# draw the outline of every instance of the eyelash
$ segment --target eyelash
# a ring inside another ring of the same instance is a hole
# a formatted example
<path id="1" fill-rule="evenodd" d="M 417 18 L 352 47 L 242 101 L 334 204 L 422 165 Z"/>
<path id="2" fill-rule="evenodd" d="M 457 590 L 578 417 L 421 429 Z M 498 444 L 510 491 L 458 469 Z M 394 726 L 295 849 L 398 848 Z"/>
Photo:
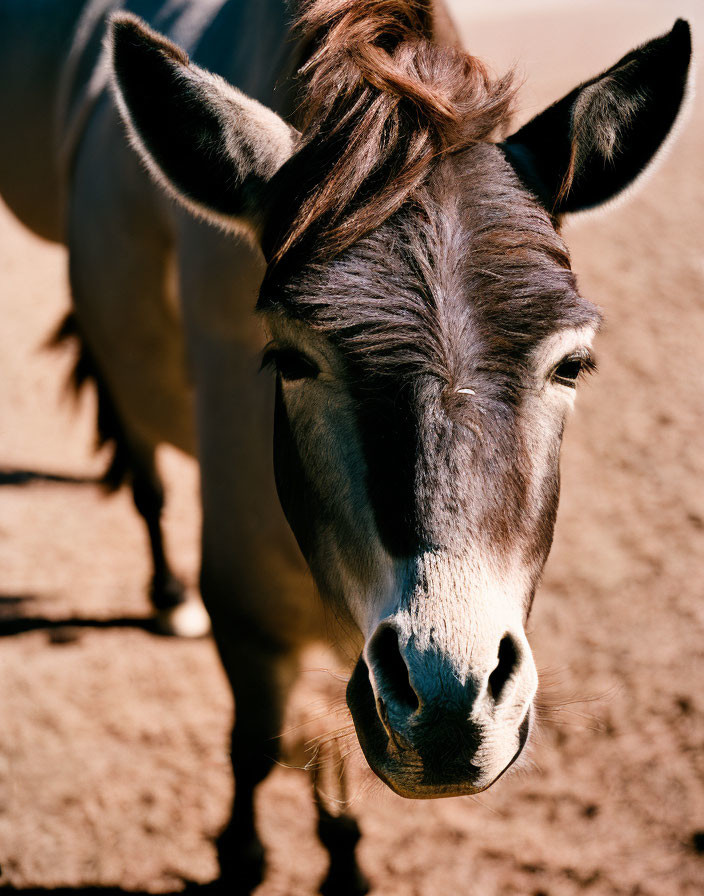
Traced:
<path id="1" fill-rule="evenodd" d="M 550 379 L 554 382 L 569 388 L 576 388 L 576 384 L 581 378 L 590 374 L 596 371 L 597 367 L 595 359 L 586 351 L 575 352 L 563 358 L 553 369 L 550 375 Z M 576 372 L 572 376 L 573 370 L 569 370 L 569 375 L 560 375 L 559 370 L 567 367 L 571 365 L 578 365 Z"/>
<path id="2" fill-rule="evenodd" d="M 315 379 L 320 371 L 317 364 L 299 351 L 291 348 L 280 348 L 273 346 L 266 349 L 262 358 L 261 369 L 273 369 L 283 380 L 291 382 L 306 379 Z"/>

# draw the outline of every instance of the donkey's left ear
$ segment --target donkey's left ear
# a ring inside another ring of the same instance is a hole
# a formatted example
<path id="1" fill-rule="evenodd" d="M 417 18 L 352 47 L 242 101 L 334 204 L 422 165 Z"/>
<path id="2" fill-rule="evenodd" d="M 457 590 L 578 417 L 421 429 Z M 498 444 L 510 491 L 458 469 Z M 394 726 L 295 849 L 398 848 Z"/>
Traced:
<path id="1" fill-rule="evenodd" d="M 262 226 L 267 198 L 267 185 L 275 173 L 295 151 L 299 134 L 274 112 L 237 90 L 222 79 L 192 64 L 183 50 L 130 13 L 118 13 L 111 18 L 108 45 L 112 61 L 114 95 L 134 146 L 157 181 L 185 206 L 228 229 L 238 229 L 243 225 L 256 233 Z"/>
<path id="2" fill-rule="evenodd" d="M 611 199 L 632 183 L 646 168 L 662 145 L 676 120 L 686 94 L 691 53 L 691 38 L 689 24 L 680 18 L 669 33 L 634 50 L 601 75 L 583 84 L 532 120 L 502 144 L 501 148 L 524 182 L 554 215 L 558 215 L 593 208 Z"/>

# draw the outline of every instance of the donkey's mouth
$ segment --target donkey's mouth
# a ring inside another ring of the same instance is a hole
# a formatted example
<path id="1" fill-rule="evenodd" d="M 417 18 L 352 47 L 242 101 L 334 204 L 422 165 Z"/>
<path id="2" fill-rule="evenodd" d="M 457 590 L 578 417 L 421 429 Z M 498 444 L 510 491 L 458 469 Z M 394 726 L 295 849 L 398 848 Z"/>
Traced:
<path id="1" fill-rule="evenodd" d="M 528 709 L 517 731 L 518 746 L 508 762 L 496 769 L 476 764 L 477 744 L 476 731 L 467 723 L 466 743 L 461 743 L 454 737 L 450 749 L 446 743 L 436 743 L 429 749 L 416 749 L 405 740 L 391 735 L 380 719 L 366 663 L 361 656 L 347 685 L 347 702 L 352 715 L 358 739 L 366 760 L 373 772 L 395 793 L 408 799 L 428 799 L 476 794 L 489 788 L 504 775 L 520 756 L 528 740 L 532 724 L 532 706 Z"/>

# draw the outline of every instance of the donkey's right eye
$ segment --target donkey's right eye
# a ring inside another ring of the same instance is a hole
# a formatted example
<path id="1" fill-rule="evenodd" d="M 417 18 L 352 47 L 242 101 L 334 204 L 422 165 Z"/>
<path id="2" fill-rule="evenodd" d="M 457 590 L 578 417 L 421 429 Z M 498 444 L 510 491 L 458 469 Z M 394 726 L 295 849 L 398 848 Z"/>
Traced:
<path id="1" fill-rule="evenodd" d="M 315 379 L 320 371 L 316 363 L 300 352 L 294 349 L 286 348 L 282 349 L 272 348 L 265 353 L 261 367 L 273 367 L 281 378 L 286 381 L 296 381 L 306 379 Z"/>
<path id="2" fill-rule="evenodd" d="M 594 360 L 587 351 L 581 351 L 565 357 L 553 370 L 551 374 L 552 381 L 561 385 L 575 388 L 578 380 L 581 375 L 589 373 L 596 369 L 596 364 Z"/>

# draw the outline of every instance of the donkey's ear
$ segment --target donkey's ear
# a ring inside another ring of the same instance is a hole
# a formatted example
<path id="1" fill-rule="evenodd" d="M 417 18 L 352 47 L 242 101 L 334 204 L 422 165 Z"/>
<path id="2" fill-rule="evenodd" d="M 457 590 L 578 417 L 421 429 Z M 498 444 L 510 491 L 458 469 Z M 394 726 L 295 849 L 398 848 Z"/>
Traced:
<path id="1" fill-rule="evenodd" d="M 258 231 L 264 212 L 266 186 L 275 173 L 294 151 L 299 134 L 273 112 L 235 89 L 222 79 L 191 64 L 185 52 L 131 14 L 119 13 L 111 18 L 110 29 L 114 92 L 133 144 L 158 182 L 190 209 L 230 229 L 236 229 L 243 224 Z"/>
<path id="2" fill-rule="evenodd" d="M 588 209 L 606 202 L 632 183 L 646 168 L 664 142 L 676 119 L 686 93 L 691 50 L 691 37 L 688 23 L 678 19 L 671 32 L 634 50 L 601 75 L 583 84 L 532 120 L 500 146 L 525 183 L 555 215 Z"/>

